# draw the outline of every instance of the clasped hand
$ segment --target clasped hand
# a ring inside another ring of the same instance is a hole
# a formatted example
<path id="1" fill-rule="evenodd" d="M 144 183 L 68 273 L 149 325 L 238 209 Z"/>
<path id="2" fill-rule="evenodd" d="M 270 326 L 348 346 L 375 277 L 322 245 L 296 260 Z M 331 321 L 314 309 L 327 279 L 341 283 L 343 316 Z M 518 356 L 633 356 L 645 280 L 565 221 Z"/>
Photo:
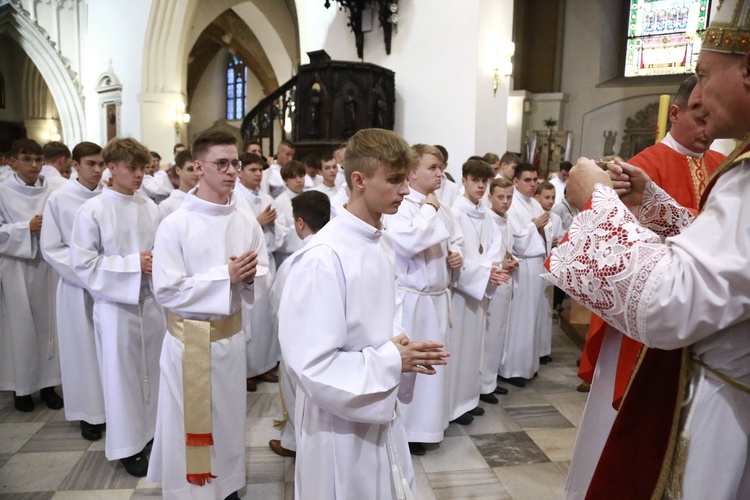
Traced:
<path id="1" fill-rule="evenodd" d="M 434 341 L 418 341 L 410 340 L 406 334 L 401 334 L 391 339 L 398 349 L 401 356 L 402 364 L 402 373 L 413 372 L 431 375 L 436 373 L 434 366 L 447 364 L 446 358 L 450 356 L 449 352 L 443 350 L 444 344 Z"/>

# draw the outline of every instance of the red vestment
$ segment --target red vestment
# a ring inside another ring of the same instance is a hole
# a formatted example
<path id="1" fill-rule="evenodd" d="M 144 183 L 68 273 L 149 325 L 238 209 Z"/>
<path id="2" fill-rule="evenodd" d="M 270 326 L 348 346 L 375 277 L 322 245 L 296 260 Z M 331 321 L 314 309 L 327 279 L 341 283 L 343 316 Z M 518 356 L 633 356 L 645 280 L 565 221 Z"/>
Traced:
<path id="1" fill-rule="evenodd" d="M 698 209 L 700 198 L 708 183 L 709 178 L 724 159 L 725 155 L 708 149 L 701 158 L 697 158 L 686 156 L 676 151 L 664 143 L 661 142 L 644 150 L 627 162 L 644 170 L 655 184 L 663 189 L 682 206 L 694 212 Z M 618 409 L 625 393 L 638 357 L 642 344 L 626 336 L 622 336 L 613 397 L 613 408 Z M 578 376 L 591 383 L 607 324 L 596 315 L 592 313 L 588 336 L 585 344 Z"/>

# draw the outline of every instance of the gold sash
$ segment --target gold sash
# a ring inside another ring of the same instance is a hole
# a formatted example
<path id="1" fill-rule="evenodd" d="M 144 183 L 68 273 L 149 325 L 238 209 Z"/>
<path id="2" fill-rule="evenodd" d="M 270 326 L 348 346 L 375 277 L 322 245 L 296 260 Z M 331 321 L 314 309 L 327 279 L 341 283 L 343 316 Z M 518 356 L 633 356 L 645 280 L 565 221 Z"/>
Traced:
<path id="1" fill-rule="evenodd" d="M 168 330 L 172 336 L 183 342 L 183 355 L 182 359 L 184 422 L 186 437 L 186 460 L 187 482 L 200 486 L 211 482 L 216 476 L 211 474 L 210 447 L 213 443 L 211 414 L 211 350 L 210 343 L 231 337 L 241 330 L 242 317 L 240 312 L 216 321 L 204 321 L 185 319 L 170 312 L 168 316 Z"/>

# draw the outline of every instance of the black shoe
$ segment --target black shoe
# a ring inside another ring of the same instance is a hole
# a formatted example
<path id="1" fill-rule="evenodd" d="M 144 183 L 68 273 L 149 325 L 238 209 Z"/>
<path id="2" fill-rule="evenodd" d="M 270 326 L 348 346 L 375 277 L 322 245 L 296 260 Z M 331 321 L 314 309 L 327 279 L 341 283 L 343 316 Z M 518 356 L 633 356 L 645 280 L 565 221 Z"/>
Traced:
<path id="1" fill-rule="evenodd" d="M 102 438 L 101 424 L 90 424 L 84 421 L 80 421 L 81 434 L 84 439 L 91 441 L 96 441 Z"/>
<path id="2" fill-rule="evenodd" d="M 493 390 L 494 394 L 503 395 L 508 394 L 509 390 L 505 388 L 498 385 L 494 391 Z"/>
<path id="3" fill-rule="evenodd" d="M 422 456 L 426 454 L 426 450 L 425 446 L 421 443 L 415 442 L 414 443 L 410 442 L 408 443 L 410 452 L 411 455 L 419 456 Z"/>
<path id="4" fill-rule="evenodd" d="M 49 409 L 58 410 L 64 407 L 63 399 L 55 391 L 54 387 L 43 388 L 40 392 L 41 400 L 46 403 L 46 405 Z"/>
<path id="5" fill-rule="evenodd" d="M 473 409 L 468 411 L 467 413 L 472 416 L 481 416 L 485 414 L 485 409 L 478 406 Z"/>
<path id="6" fill-rule="evenodd" d="M 35 406 L 31 395 L 20 396 L 16 396 L 14 392 L 14 406 L 18 411 L 25 412 L 32 412 Z"/>
<path id="7" fill-rule="evenodd" d="M 145 477 L 147 473 L 149 463 L 146 457 L 140 452 L 132 456 L 121 459 L 120 460 L 126 470 L 131 476 L 138 477 Z"/>
<path id="8" fill-rule="evenodd" d="M 498 376 L 499 379 L 504 382 L 514 386 L 517 387 L 522 388 L 526 386 L 525 380 L 521 377 L 515 377 L 507 378 L 500 376 Z"/>
<path id="9" fill-rule="evenodd" d="M 451 421 L 451 423 L 455 423 L 461 425 L 468 425 L 472 423 L 474 419 L 474 417 L 467 412 L 460 416 L 454 420 Z"/>
<path id="10" fill-rule="evenodd" d="M 233 492 L 233 493 L 226 497 L 225 500 L 240 500 L 240 498 L 238 494 L 238 492 Z"/>
<path id="11" fill-rule="evenodd" d="M 548 355 L 546 355 L 541 357 L 540 358 L 540 364 L 544 364 L 546 365 L 547 363 L 552 362 L 552 358 Z"/>
<path id="12" fill-rule="evenodd" d="M 488 393 L 490 394 L 480 394 L 480 398 L 479 396 L 480 401 L 491 404 L 498 404 L 499 400 L 498 399 L 493 393 Z"/>

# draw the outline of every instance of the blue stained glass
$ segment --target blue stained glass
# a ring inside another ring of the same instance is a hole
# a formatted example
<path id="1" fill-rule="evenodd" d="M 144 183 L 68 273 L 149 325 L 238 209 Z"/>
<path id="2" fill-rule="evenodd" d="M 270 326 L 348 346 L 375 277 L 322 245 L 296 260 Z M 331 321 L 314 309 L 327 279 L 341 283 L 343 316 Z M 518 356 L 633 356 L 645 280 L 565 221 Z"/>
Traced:
<path id="1" fill-rule="evenodd" d="M 230 120 L 234 119 L 233 111 L 234 105 L 234 100 L 232 99 L 228 99 L 227 102 L 227 119 Z"/>
<path id="2" fill-rule="evenodd" d="M 234 87 L 233 85 L 229 85 L 227 89 L 227 96 L 229 99 L 234 98 Z"/>
<path id="3" fill-rule="evenodd" d="M 240 98 L 244 95 L 243 86 L 242 82 L 238 82 L 237 84 L 236 82 L 236 97 L 239 98 Z"/>
<path id="4" fill-rule="evenodd" d="M 234 80 L 234 69 L 230 67 L 227 71 L 227 81 L 230 82 Z"/>
<path id="5" fill-rule="evenodd" d="M 242 117 L 243 113 L 243 109 L 242 102 L 241 100 L 237 100 L 236 105 L 236 119 L 240 119 Z"/>

